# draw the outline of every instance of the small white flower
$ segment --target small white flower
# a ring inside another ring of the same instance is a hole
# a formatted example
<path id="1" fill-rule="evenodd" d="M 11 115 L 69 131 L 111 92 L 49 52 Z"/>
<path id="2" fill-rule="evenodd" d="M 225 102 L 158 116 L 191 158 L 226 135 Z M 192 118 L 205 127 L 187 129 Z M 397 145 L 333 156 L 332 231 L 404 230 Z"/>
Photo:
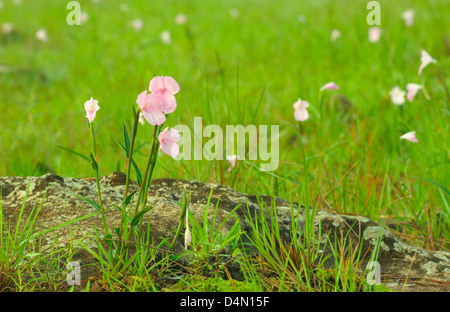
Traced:
<path id="1" fill-rule="evenodd" d="M 45 29 L 42 28 L 40 29 L 36 32 L 36 35 L 35 35 L 37 39 L 43 42 L 47 42 L 48 41 L 48 37 L 47 32 Z"/>
<path id="2" fill-rule="evenodd" d="M 415 11 L 413 9 L 409 9 L 402 13 L 402 18 L 404 19 L 405 23 L 406 26 L 411 27 L 414 23 L 414 19 Z"/>
<path id="3" fill-rule="evenodd" d="M 171 43 L 171 34 L 169 30 L 165 30 L 160 34 L 160 38 L 163 43 L 167 45 Z"/>
<path id="4" fill-rule="evenodd" d="M 334 42 L 339 38 L 341 37 L 341 32 L 337 29 L 333 29 L 331 32 L 330 39 L 333 43 Z"/>
<path id="5" fill-rule="evenodd" d="M 140 19 L 138 18 L 133 20 L 132 19 L 131 24 L 132 28 L 136 31 L 140 31 L 143 27 L 143 21 Z"/>
<path id="6" fill-rule="evenodd" d="M 392 103 L 396 105 L 403 105 L 405 102 L 405 98 L 406 92 L 402 90 L 397 86 L 396 86 L 388 93 L 390 94 Z"/>
<path id="7" fill-rule="evenodd" d="M 7 22 L 6 22 L 2 24 L 2 34 L 7 35 L 11 33 L 13 31 L 13 27 L 11 23 Z"/>

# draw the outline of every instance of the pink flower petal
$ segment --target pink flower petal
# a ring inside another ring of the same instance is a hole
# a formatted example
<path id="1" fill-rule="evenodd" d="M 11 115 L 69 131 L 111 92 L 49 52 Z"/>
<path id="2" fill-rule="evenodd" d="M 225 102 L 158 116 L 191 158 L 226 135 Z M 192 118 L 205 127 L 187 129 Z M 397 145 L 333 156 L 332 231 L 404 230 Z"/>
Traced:
<path id="1" fill-rule="evenodd" d="M 413 100 L 413 99 L 420 88 L 422 88 L 422 86 L 414 83 L 408 83 L 406 86 L 407 94 L 407 98 L 411 103 Z"/>
<path id="2" fill-rule="evenodd" d="M 159 134 L 158 139 L 160 143 L 160 148 L 164 153 L 173 158 L 177 157 L 179 153 L 179 146 L 175 143 L 180 140 L 181 136 L 180 137 L 179 131 L 173 128 L 169 131 L 169 128 L 167 128 Z"/>
<path id="3" fill-rule="evenodd" d="M 414 131 L 406 133 L 400 137 L 400 139 L 404 139 L 414 143 L 417 143 L 418 141 L 415 135 L 417 133 Z"/>
<path id="4" fill-rule="evenodd" d="M 299 99 L 298 100 L 298 101 L 293 104 L 294 110 L 294 116 L 296 120 L 302 122 L 308 119 L 309 118 L 309 114 L 307 110 L 308 106 L 309 108 L 309 104 L 307 101 L 303 101 Z"/>
<path id="5" fill-rule="evenodd" d="M 432 63 L 437 63 L 437 61 L 430 56 L 425 50 L 422 50 L 421 53 L 421 64 L 418 71 L 418 74 L 421 75 L 423 69 L 428 65 Z"/>
<path id="6" fill-rule="evenodd" d="M 93 99 L 91 96 L 90 100 L 86 101 L 84 104 L 85 109 L 86 113 L 86 119 L 87 117 L 89 121 L 91 124 L 94 120 L 96 116 L 96 112 L 101 108 L 98 105 L 98 101 Z"/>
<path id="7" fill-rule="evenodd" d="M 330 82 L 326 84 L 321 88 L 321 91 L 326 90 L 337 90 L 339 89 L 339 85 L 338 87 L 334 82 Z"/>
<path id="8" fill-rule="evenodd" d="M 149 86 L 149 90 L 150 92 L 154 92 L 158 90 L 163 88 L 164 86 L 164 84 L 163 77 L 157 76 L 151 79 Z"/>
<path id="9" fill-rule="evenodd" d="M 169 76 L 164 76 L 163 79 L 165 88 L 170 91 L 170 93 L 174 95 L 180 91 L 180 88 L 178 84 L 175 80 L 175 79 Z"/>

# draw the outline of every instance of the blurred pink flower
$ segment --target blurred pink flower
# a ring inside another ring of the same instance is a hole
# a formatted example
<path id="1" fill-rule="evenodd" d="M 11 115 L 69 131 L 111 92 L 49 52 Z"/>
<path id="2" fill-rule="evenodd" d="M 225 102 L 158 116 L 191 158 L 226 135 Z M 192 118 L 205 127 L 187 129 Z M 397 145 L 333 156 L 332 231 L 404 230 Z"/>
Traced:
<path id="1" fill-rule="evenodd" d="M 400 139 L 404 139 L 414 143 L 417 143 L 418 141 L 415 135 L 417 133 L 414 131 L 406 133 L 400 137 Z"/>
<path id="2" fill-rule="evenodd" d="M 156 95 L 160 96 L 159 109 L 166 114 L 172 113 L 176 109 L 177 103 L 176 105 L 176 100 L 174 94 L 178 93 L 180 89 L 178 84 L 172 77 L 168 76 L 158 76 L 153 78 L 150 82 L 149 87 L 149 91 Z"/>
<path id="3" fill-rule="evenodd" d="M 188 20 L 188 19 L 186 15 L 182 13 L 178 13 L 175 18 L 175 22 L 178 26 L 179 25 L 186 23 Z"/>
<path id="4" fill-rule="evenodd" d="M 91 124 L 94 120 L 96 116 L 96 112 L 101 108 L 98 105 L 98 101 L 93 99 L 91 96 L 90 100 L 86 101 L 84 104 L 84 105 L 86 112 L 86 119 L 87 117 L 89 121 Z"/>
<path id="5" fill-rule="evenodd" d="M 370 42 L 374 43 L 378 42 L 381 36 L 382 31 L 380 27 L 374 26 L 375 27 L 370 27 L 368 31 L 368 35 L 369 39 Z"/>
<path id="6" fill-rule="evenodd" d="M 236 155 L 227 155 L 226 158 L 230 163 L 231 167 L 227 169 L 229 170 L 227 171 L 231 171 L 236 165 L 236 162 L 238 158 L 238 156 Z"/>
<path id="7" fill-rule="evenodd" d="M 396 86 L 388 93 L 390 94 L 392 103 L 396 105 L 403 105 L 405 102 L 405 98 L 406 92 L 402 90 L 397 86 Z"/>
<path id="8" fill-rule="evenodd" d="M 158 139 L 160 143 L 161 147 L 160 149 L 166 154 L 171 157 L 174 158 L 179 154 L 179 146 L 175 143 L 180 140 L 181 136 L 178 130 L 173 128 L 170 129 L 170 132 L 168 126 L 166 129 L 159 134 Z"/>
<path id="9" fill-rule="evenodd" d="M 309 103 L 306 101 L 302 101 L 301 99 L 297 99 L 299 100 L 293 104 L 294 110 L 294 116 L 296 120 L 302 122 L 308 119 L 309 118 L 309 114 L 307 110 L 308 106 L 309 108 Z"/>
<path id="10" fill-rule="evenodd" d="M 166 119 L 165 115 L 161 111 L 159 107 L 161 100 L 159 96 L 154 94 L 147 94 L 147 91 L 142 91 L 138 96 L 136 102 L 141 109 L 141 113 L 147 122 L 153 125 L 160 125 L 164 123 Z"/>
<path id="11" fill-rule="evenodd" d="M 339 89 L 339 85 L 338 87 L 334 82 L 330 82 L 326 84 L 320 89 L 321 91 L 326 90 L 337 90 Z"/>
<path id="12" fill-rule="evenodd" d="M 411 27 L 414 23 L 414 19 L 415 11 L 413 9 L 409 9 L 402 13 L 402 18 L 404 19 L 405 23 L 406 26 Z"/>
<path id="13" fill-rule="evenodd" d="M 431 63 L 437 63 L 437 61 L 430 56 L 425 50 L 422 50 L 421 53 L 421 64 L 418 71 L 418 74 L 421 75 L 422 71 L 425 67 Z"/>
<path id="14" fill-rule="evenodd" d="M 418 91 L 419 90 L 423 87 L 422 86 L 418 84 L 413 83 L 409 83 L 406 85 L 407 95 L 407 99 L 411 102 L 412 102 L 414 97 Z"/>

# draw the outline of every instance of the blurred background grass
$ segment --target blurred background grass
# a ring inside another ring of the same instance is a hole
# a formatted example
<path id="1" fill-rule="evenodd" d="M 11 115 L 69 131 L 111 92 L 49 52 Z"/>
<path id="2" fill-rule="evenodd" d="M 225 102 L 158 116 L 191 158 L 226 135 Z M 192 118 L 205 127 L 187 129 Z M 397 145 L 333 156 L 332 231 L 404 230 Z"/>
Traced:
<path id="1" fill-rule="evenodd" d="M 449 231 L 449 111 L 436 66 L 430 64 L 419 77 L 420 49 L 426 49 L 438 62 L 443 71 L 450 75 L 450 21 L 448 17 L 450 2 L 445 0 L 417 1 L 380 1 L 382 37 L 378 43 L 368 42 L 367 1 L 356 0 L 276 1 L 114 1 L 78 1 L 89 17 L 82 26 L 69 26 L 66 22 L 68 1 L 52 0 L 40 1 L 22 0 L 20 4 L 3 0 L 0 15 L 0 24 L 9 23 L 14 27 L 10 34 L 1 34 L 0 46 L 0 175 L 40 175 L 49 171 L 68 177 L 88 177 L 93 175 L 90 165 L 81 158 L 55 147 L 61 145 L 88 155 L 89 142 L 83 103 L 92 96 L 98 100 L 101 108 L 97 115 L 99 165 L 104 176 L 118 170 L 125 171 L 125 156 L 113 138 L 122 138 L 122 120 L 130 127 L 137 94 L 146 89 L 151 78 L 156 75 L 172 76 L 179 82 L 181 90 L 177 95 L 178 108 L 169 118 L 167 125 L 185 124 L 193 127 L 193 117 L 201 115 L 204 124 L 280 125 L 280 167 L 274 172 L 259 172 L 256 162 L 241 163 L 235 181 L 226 161 L 175 161 L 161 154 L 154 176 L 193 179 L 231 185 L 241 191 L 266 194 L 273 192 L 282 197 L 295 198 L 304 173 L 297 141 L 292 104 L 299 98 L 310 102 L 311 118 L 303 124 L 305 150 L 307 155 L 312 198 L 321 206 L 340 211 L 369 215 L 376 219 L 392 217 L 411 221 L 428 244 L 445 246 Z M 424 83 L 433 98 L 427 102 L 421 93 L 412 101 L 399 108 L 390 102 L 389 91 L 397 84 L 404 90 L 407 82 Z M 328 81 L 336 81 L 341 90 L 325 93 L 323 119 L 318 119 L 318 90 Z M 149 141 L 153 128 L 148 125 L 139 128 L 137 145 Z M 415 11 L 415 24 L 407 28 L 400 15 L 409 8 Z M 407 131 L 417 131 L 418 144 L 398 140 Z M 39 27 L 47 30 L 49 42 L 41 42 L 34 37 Z M 171 32 L 171 44 L 162 43 L 159 36 L 165 29 Z M 186 14 L 189 22 L 179 25 L 174 22 L 178 13 Z M 338 29 L 342 35 L 334 42 L 329 39 L 332 29 Z M 134 19 L 142 19 L 143 27 L 138 31 L 131 26 Z M 145 163 L 145 155 L 137 155 L 136 160 L 142 167 Z"/>

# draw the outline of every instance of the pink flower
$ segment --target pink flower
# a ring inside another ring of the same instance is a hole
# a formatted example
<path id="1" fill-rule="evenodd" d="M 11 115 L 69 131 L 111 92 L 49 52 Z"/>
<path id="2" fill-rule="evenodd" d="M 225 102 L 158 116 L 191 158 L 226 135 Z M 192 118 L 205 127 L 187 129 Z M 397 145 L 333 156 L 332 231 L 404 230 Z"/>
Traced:
<path id="1" fill-rule="evenodd" d="M 375 26 L 370 28 L 369 27 L 368 33 L 369 41 L 373 43 L 374 43 L 378 42 L 381 36 L 382 31 L 379 27 Z"/>
<path id="2" fill-rule="evenodd" d="M 437 63 L 437 61 L 430 56 L 425 50 L 422 50 L 421 53 L 421 64 L 418 71 L 418 74 L 421 75 L 422 71 L 425 67 L 431 63 Z"/>
<path id="3" fill-rule="evenodd" d="M 158 139 L 160 143 L 161 147 L 160 149 L 166 154 L 171 157 L 174 158 L 179 154 L 179 146 L 175 143 L 180 140 L 181 136 L 179 133 L 179 131 L 173 128 L 169 130 L 168 126 L 166 129 L 159 134 Z"/>
<path id="4" fill-rule="evenodd" d="M 238 158 L 238 156 L 236 155 L 227 155 L 226 158 L 230 163 L 231 167 L 227 169 L 229 170 L 227 171 L 231 171 L 236 165 L 236 162 Z"/>
<path id="5" fill-rule="evenodd" d="M 412 102 L 414 97 L 418 91 L 418 90 L 422 88 L 422 86 L 414 83 L 409 83 L 406 85 L 407 95 L 407 99 L 411 102 Z"/>
<path id="6" fill-rule="evenodd" d="M 403 105 L 405 101 L 405 98 L 406 92 L 402 90 L 397 86 L 396 86 L 388 93 L 390 94 L 392 103 L 396 105 Z"/>
<path id="7" fill-rule="evenodd" d="M 177 103 L 176 105 L 176 100 L 174 94 L 179 92 L 180 88 L 178 84 L 172 77 L 168 76 L 158 76 L 153 78 L 150 82 L 149 87 L 149 91 L 153 94 L 159 95 L 160 97 L 159 109 L 166 114 L 172 113 L 176 109 Z"/>
<path id="8" fill-rule="evenodd" d="M 320 89 L 321 91 L 326 90 L 337 90 L 339 89 L 339 85 L 338 87 L 334 82 L 330 82 L 326 84 Z"/>
<path id="9" fill-rule="evenodd" d="M 87 117 L 89 121 L 91 124 L 94 120 L 96 116 L 96 112 L 101 108 L 98 105 L 98 101 L 93 99 L 91 96 L 90 100 L 86 101 L 84 104 L 84 105 L 86 112 L 86 119 Z"/>
<path id="10" fill-rule="evenodd" d="M 409 9 L 402 13 L 402 18 L 404 19 L 405 23 L 406 26 L 411 27 L 414 23 L 414 19 L 415 11 L 413 9 Z"/>
<path id="11" fill-rule="evenodd" d="M 400 137 L 400 139 L 404 139 L 414 143 L 417 143 L 418 141 L 415 135 L 417 133 L 414 131 L 406 133 Z"/>
<path id="12" fill-rule="evenodd" d="M 159 108 L 160 101 L 161 101 L 158 95 L 151 94 L 147 94 L 147 91 L 142 91 L 138 96 L 136 102 L 141 109 L 141 113 L 147 122 L 153 125 L 160 125 L 164 123 L 166 119 L 165 115 L 161 111 Z"/>
<path id="13" fill-rule="evenodd" d="M 309 118 L 309 114 L 307 110 L 308 106 L 309 108 L 309 103 L 306 101 L 302 101 L 301 99 L 297 99 L 299 100 L 293 104 L 294 110 L 294 116 L 296 120 L 302 122 L 308 119 Z"/>

